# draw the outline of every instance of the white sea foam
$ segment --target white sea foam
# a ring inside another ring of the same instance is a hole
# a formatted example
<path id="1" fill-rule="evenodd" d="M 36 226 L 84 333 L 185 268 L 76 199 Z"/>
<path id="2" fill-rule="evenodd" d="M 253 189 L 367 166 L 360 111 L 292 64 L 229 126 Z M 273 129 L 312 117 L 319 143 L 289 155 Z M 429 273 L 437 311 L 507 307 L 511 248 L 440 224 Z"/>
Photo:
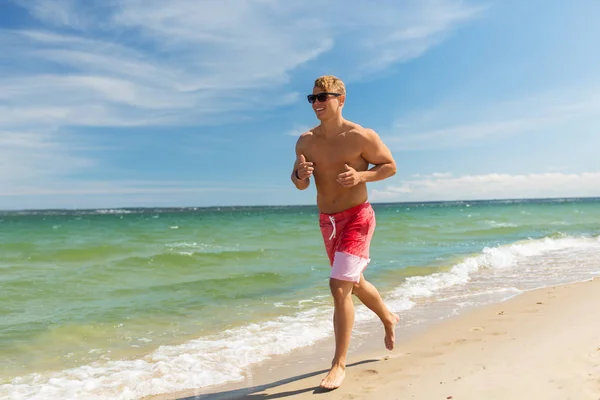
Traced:
<path id="1" fill-rule="evenodd" d="M 512 277 L 518 281 L 520 277 L 525 277 L 535 273 L 541 281 L 558 268 L 563 268 L 560 272 L 564 274 L 566 269 L 572 269 L 572 256 L 583 251 L 591 252 L 587 267 L 593 267 L 595 261 L 596 267 L 600 265 L 600 237 L 590 238 L 560 237 L 562 238 L 548 238 L 524 241 L 504 246 L 484 248 L 481 254 L 467 258 L 456 264 L 447 272 L 436 273 L 426 276 L 417 276 L 407 278 L 405 283 L 392 293 L 390 300 L 432 296 L 447 288 L 465 285 L 472 280 L 474 273 L 483 270 L 491 270 L 496 276 L 504 272 L 505 278 Z M 587 276 L 585 271 L 580 277 Z"/>
<path id="2" fill-rule="evenodd" d="M 489 225 L 493 227 L 501 228 L 512 227 L 518 227 L 518 225 L 513 223 L 502 222 L 498 222 L 493 220 L 486 220 L 485 222 Z"/>
<path id="3" fill-rule="evenodd" d="M 100 209 L 93 211 L 98 214 L 130 214 L 131 212 L 130 210 L 116 209 Z"/>
<path id="4" fill-rule="evenodd" d="M 36 374 L 15 378 L 10 384 L 0 385 L 0 397 L 6 396 L 15 399 L 137 399 L 144 396 L 223 383 L 242 379 L 248 366 L 262 361 L 272 356 L 285 353 L 293 349 L 308 346 L 323 338 L 332 334 L 330 309 L 315 308 L 290 316 L 282 317 L 260 324 L 254 324 L 226 331 L 219 335 L 200 338 L 178 346 L 163 346 L 143 359 L 128 361 L 113 361 L 106 363 L 96 363 L 47 375 Z"/>
<path id="5" fill-rule="evenodd" d="M 332 335 L 331 307 L 319 305 L 288 316 L 283 316 L 270 321 L 251 324 L 223 332 L 218 335 L 202 337 L 177 346 L 163 346 L 142 359 L 123 361 L 103 361 L 51 374 L 33 374 L 13 379 L 11 383 L 0 385 L 0 397 L 15 399 L 137 399 L 148 395 L 172 392 L 241 380 L 249 366 L 295 349 L 306 347 Z M 472 304 L 474 296 L 498 293 L 505 298 L 523 289 L 518 286 L 525 281 L 531 288 L 548 278 L 565 281 L 567 276 L 570 282 L 600 272 L 600 237 L 586 238 L 561 237 L 525 241 L 504 246 L 484 248 L 480 254 L 463 259 L 446 272 L 408 278 L 402 285 L 385 298 L 386 304 L 395 311 L 414 309 L 417 299 L 432 298 L 442 301 L 454 301 L 458 307 Z M 356 322 L 360 323 L 375 318 L 363 305 L 357 308 Z M 198 243 L 180 243 L 169 246 L 178 249 L 198 246 Z M 490 287 L 490 282 L 501 282 L 500 286 Z M 308 306 L 311 299 L 297 303 Z"/>
<path id="6" fill-rule="evenodd" d="M 188 250 L 184 252 L 186 255 L 190 255 L 194 253 L 215 253 L 232 252 L 239 251 L 241 248 L 234 246 L 224 246 L 213 244 L 208 243 L 188 242 L 179 242 L 177 243 L 167 244 L 164 246 L 172 250 Z"/>

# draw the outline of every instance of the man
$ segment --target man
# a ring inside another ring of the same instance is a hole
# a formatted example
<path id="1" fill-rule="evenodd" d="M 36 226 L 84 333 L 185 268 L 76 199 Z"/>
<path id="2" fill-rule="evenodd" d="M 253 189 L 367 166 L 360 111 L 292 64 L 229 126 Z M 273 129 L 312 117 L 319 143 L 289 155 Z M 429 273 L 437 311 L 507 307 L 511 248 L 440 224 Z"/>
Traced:
<path id="1" fill-rule="evenodd" d="M 321 383 L 321 388 L 334 389 L 340 386 L 345 376 L 346 359 L 354 320 L 354 308 L 351 294 L 355 295 L 382 320 L 385 330 L 384 342 L 387 349 L 393 349 L 395 337 L 394 330 L 400 316 L 389 311 L 383 302 L 377 289 L 363 277 L 363 273 L 369 262 L 369 247 L 376 223 L 374 212 L 368 200 L 366 183 L 385 179 L 394 175 L 396 171 L 395 162 L 390 151 L 375 132 L 343 118 L 342 111 L 346 96 L 346 90 L 343 82 L 334 76 L 324 76 L 316 79 L 312 94 L 307 98 L 320 122 L 318 126 L 302 134 L 296 143 L 296 160 L 291 178 L 297 188 L 302 191 L 309 186 L 311 176 L 315 179 L 320 226 L 331 267 L 330 288 L 334 302 L 335 353 L 330 370 Z M 368 170 L 370 164 L 375 165 Z"/>

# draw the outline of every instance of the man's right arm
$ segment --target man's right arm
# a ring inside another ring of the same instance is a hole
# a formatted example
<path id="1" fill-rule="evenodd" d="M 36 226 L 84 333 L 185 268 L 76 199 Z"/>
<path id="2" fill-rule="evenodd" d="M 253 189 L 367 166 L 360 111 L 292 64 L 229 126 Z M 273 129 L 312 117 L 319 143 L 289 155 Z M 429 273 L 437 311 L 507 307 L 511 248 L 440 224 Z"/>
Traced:
<path id="1" fill-rule="evenodd" d="M 301 143 L 302 137 L 300 137 L 297 142 L 295 150 L 296 154 L 296 160 L 294 164 L 293 170 L 291 174 L 291 179 L 298 190 L 304 190 L 309 187 L 310 183 L 309 177 L 302 179 L 299 175 L 299 169 L 301 165 L 305 160 L 303 155 Z"/>

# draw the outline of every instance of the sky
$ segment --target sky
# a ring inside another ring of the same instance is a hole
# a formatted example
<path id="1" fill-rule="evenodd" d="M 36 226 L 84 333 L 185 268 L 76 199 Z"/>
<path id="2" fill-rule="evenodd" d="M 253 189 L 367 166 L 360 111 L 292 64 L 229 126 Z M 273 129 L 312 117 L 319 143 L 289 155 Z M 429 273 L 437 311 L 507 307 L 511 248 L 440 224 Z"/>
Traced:
<path id="1" fill-rule="evenodd" d="M 348 93 L 342 116 L 377 132 L 398 163 L 396 176 L 368 184 L 371 202 L 398 202 L 519 198 L 600 196 L 600 55 L 598 51 L 600 2 L 593 0 L 550 2 L 546 0 L 379 0 L 375 3 L 353 0 L 290 1 L 286 0 L 0 0 L 0 209 L 152 207 L 315 204 L 315 184 L 299 192 L 290 181 L 298 135 L 319 123 L 306 99 L 317 76 L 334 74 L 345 82 Z"/>

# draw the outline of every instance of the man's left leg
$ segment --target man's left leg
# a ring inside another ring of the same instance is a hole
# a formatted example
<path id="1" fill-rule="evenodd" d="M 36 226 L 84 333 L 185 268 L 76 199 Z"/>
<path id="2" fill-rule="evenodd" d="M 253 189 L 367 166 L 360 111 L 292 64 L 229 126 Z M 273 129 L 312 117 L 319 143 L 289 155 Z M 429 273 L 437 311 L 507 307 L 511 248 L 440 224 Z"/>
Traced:
<path id="1" fill-rule="evenodd" d="M 345 376 L 346 358 L 350 342 L 351 334 L 354 322 L 354 307 L 352 297 L 353 282 L 330 278 L 330 288 L 334 302 L 334 315 L 333 319 L 335 335 L 335 354 L 332 362 L 332 366 L 329 372 L 322 381 L 320 387 L 328 389 L 334 389 L 340 386 Z"/>
<path id="2" fill-rule="evenodd" d="M 401 318 L 396 314 L 391 312 L 384 303 L 377 289 L 369 282 L 365 279 L 363 274 L 361 272 L 360 281 L 353 285 L 353 294 L 355 294 L 363 304 L 375 313 L 380 319 L 384 325 L 385 335 L 384 342 L 387 349 L 392 351 L 395 341 L 395 327 Z"/>

